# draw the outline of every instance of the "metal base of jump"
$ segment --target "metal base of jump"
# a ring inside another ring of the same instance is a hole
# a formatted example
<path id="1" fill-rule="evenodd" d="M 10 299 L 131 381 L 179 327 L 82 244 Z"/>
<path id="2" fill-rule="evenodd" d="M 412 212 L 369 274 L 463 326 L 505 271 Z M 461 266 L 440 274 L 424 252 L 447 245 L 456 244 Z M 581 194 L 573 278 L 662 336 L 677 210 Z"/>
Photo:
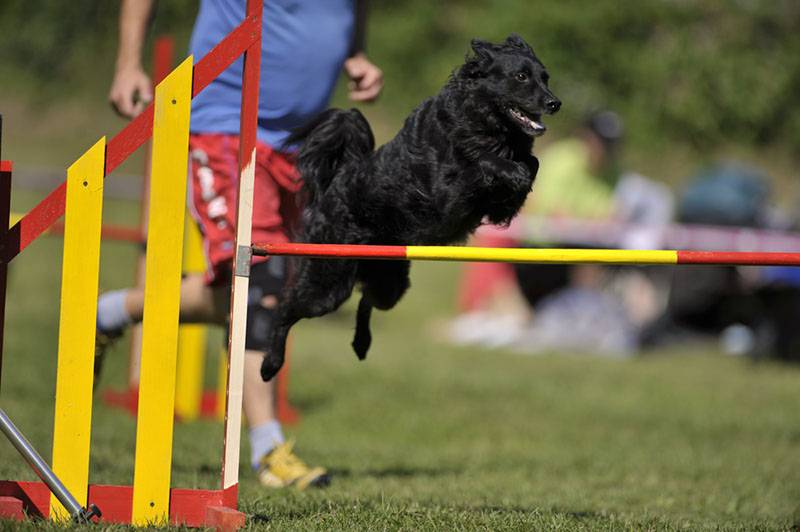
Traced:
<path id="1" fill-rule="evenodd" d="M 91 504 L 84 508 L 80 504 L 64 485 L 27 439 L 13 423 L 2 408 L 0 408 L 0 429 L 39 477 L 47 488 L 69 512 L 73 521 L 80 523 L 91 522 L 94 517 L 100 518 L 102 514 L 96 505 Z"/>

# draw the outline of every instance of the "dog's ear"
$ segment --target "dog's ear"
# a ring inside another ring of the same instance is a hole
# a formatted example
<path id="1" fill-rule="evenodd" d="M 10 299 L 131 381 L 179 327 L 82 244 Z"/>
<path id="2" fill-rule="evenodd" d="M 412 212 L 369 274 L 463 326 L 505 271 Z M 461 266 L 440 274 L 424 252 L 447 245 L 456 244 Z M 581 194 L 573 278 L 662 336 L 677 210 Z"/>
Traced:
<path id="1" fill-rule="evenodd" d="M 471 43 L 471 47 L 475 55 L 473 56 L 467 55 L 465 63 L 460 69 L 458 75 L 463 78 L 474 79 L 485 76 L 489 66 L 493 60 L 495 54 L 493 44 L 479 39 L 472 39 Z"/>
<path id="2" fill-rule="evenodd" d="M 533 54 L 533 50 L 528 44 L 520 35 L 516 33 L 511 33 L 507 38 L 505 42 L 507 45 L 529 52 Z"/>
<path id="3" fill-rule="evenodd" d="M 487 62 L 491 61 L 494 57 L 494 52 L 493 45 L 489 42 L 478 39 L 472 39 L 471 44 L 471 48 L 475 53 L 478 59 Z"/>

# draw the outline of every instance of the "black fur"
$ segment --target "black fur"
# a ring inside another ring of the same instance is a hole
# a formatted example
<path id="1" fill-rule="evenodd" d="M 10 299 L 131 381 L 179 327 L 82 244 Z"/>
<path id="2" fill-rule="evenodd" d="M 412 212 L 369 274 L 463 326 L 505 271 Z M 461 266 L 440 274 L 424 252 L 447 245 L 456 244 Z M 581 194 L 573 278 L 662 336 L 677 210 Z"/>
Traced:
<path id="1" fill-rule="evenodd" d="M 530 191 L 539 166 L 532 153 L 533 137 L 542 134 L 541 115 L 556 112 L 561 104 L 547 87 L 548 74 L 527 43 L 515 34 L 499 45 L 473 39 L 471 56 L 456 70 L 441 91 L 414 110 L 396 137 L 376 151 L 370 126 L 358 110 L 329 110 L 293 136 L 290 142 L 304 141 L 298 156 L 298 168 L 305 184 L 304 241 L 314 243 L 409 245 L 441 245 L 462 242 L 486 219 L 493 224 L 506 224 L 515 216 Z M 260 373 L 268 381 L 282 366 L 288 330 L 300 319 L 321 316 L 337 309 L 350 295 L 355 285 L 360 284 L 362 295 L 358 310 L 353 347 L 360 360 L 366 356 L 371 340 L 369 320 L 372 308 L 392 309 L 409 287 L 409 262 L 300 259 L 296 273 L 283 294 L 272 336 Z"/>

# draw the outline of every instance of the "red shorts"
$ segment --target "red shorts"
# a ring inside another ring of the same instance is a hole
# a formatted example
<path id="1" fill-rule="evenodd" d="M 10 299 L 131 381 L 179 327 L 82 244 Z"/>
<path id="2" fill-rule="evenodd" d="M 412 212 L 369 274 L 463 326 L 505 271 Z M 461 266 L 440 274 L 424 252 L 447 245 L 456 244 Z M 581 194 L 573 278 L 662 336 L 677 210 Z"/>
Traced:
<path id="1" fill-rule="evenodd" d="M 239 165 L 238 161 L 239 135 L 221 134 L 191 134 L 189 144 L 190 153 L 189 168 L 189 199 L 190 209 L 202 233 L 207 266 L 206 277 L 207 284 L 223 284 L 230 281 L 235 242 L 235 221 L 237 204 Z M 279 152 L 262 143 L 257 143 L 256 156 L 252 232 L 252 241 L 256 243 L 289 242 L 300 211 L 296 196 L 301 184 L 291 155 Z M 263 257 L 255 257 L 254 262 L 262 261 Z"/>

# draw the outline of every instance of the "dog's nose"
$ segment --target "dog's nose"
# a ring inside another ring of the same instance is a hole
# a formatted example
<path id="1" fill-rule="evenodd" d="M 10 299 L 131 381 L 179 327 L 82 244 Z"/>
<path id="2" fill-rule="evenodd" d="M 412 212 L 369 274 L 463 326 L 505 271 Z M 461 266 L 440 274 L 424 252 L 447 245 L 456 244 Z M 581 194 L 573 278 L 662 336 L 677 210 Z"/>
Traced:
<path id="1" fill-rule="evenodd" d="M 546 100 L 545 106 L 547 110 L 551 113 L 555 113 L 559 110 L 561 106 L 561 102 L 559 100 L 555 99 L 551 99 L 547 101 Z"/>

